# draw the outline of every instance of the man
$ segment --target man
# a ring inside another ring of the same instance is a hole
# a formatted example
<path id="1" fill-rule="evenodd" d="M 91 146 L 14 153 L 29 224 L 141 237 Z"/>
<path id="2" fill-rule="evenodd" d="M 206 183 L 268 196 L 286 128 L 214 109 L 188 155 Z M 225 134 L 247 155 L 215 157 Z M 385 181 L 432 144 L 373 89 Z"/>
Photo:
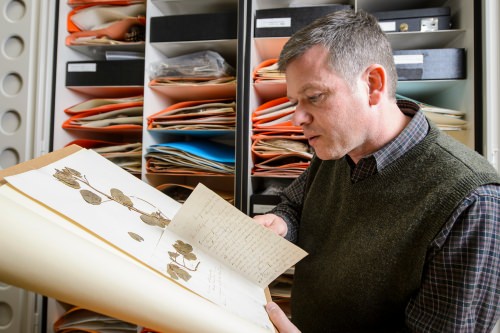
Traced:
<path id="1" fill-rule="evenodd" d="M 321 18 L 291 37 L 280 54 L 279 66 L 286 73 L 288 98 L 297 105 L 293 121 L 302 128 L 316 154 L 309 168 L 282 193 L 282 202 L 269 213 L 255 217 L 256 221 L 301 246 L 309 255 L 296 265 L 292 297 L 292 325 L 273 302 L 267 306 L 270 317 L 282 332 L 331 332 L 490 332 L 500 315 L 500 180 L 498 174 L 483 157 L 438 130 L 412 102 L 395 100 L 397 77 L 391 47 L 375 18 L 364 12 L 340 11 Z"/>

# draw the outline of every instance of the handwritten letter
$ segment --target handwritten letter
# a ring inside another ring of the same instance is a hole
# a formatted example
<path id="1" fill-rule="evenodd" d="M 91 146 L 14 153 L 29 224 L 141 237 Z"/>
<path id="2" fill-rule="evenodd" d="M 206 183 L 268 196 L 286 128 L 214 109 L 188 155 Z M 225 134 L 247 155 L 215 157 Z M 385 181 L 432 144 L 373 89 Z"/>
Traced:
<path id="1" fill-rule="evenodd" d="M 291 266 L 305 256 L 306 252 L 288 241 L 256 223 L 250 218 L 200 183 L 172 220 L 169 229 L 216 257 L 230 267 L 261 287 L 265 287 Z"/>

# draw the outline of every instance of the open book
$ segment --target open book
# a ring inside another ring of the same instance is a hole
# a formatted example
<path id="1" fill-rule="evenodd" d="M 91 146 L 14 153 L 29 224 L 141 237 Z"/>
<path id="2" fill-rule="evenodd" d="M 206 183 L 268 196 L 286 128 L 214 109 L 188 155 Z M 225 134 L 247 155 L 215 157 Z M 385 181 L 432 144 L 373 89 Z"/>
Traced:
<path id="1" fill-rule="evenodd" d="M 0 281 L 20 287 L 110 316 L 163 332 L 274 332 L 273 327 L 264 309 L 268 295 L 266 286 L 307 254 L 304 251 L 261 226 L 203 185 L 199 185 L 182 205 L 91 150 L 71 146 L 27 162 L 0 171 L 0 253 Z"/>

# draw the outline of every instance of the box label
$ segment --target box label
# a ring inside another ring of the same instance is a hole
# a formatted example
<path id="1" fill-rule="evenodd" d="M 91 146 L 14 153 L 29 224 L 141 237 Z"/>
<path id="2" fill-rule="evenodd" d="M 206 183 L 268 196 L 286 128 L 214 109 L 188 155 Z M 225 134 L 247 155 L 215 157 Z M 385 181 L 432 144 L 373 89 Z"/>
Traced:
<path id="1" fill-rule="evenodd" d="M 77 64 L 68 64 L 68 72 L 96 72 L 97 68 L 96 70 L 97 64 L 95 63 L 81 63 Z"/>
<path id="2" fill-rule="evenodd" d="M 392 22 L 379 22 L 379 26 L 381 27 L 382 31 L 387 32 L 395 32 L 396 30 L 396 22 L 394 21 L 390 21 Z"/>
<path id="3" fill-rule="evenodd" d="M 290 17 L 286 17 L 284 18 L 277 18 L 257 19 L 256 22 L 256 28 L 287 28 L 291 27 L 291 19 Z"/>
<path id="4" fill-rule="evenodd" d="M 420 55 L 394 55 L 394 60 L 396 65 L 401 64 L 423 64 L 424 62 L 424 58 L 422 54 L 418 54 Z"/>

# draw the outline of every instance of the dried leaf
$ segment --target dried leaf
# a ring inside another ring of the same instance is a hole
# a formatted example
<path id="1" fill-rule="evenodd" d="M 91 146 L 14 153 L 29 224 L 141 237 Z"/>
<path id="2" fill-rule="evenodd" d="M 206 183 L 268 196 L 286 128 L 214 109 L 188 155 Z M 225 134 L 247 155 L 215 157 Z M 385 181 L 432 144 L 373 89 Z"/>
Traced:
<path id="1" fill-rule="evenodd" d="M 164 228 L 169 225 L 169 224 L 171 220 L 163 217 L 161 216 L 157 216 L 157 217 L 159 221 L 159 226 L 163 228 Z"/>
<path id="2" fill-rule="evenodd" d="M 144 214 L 143 213 L 140 217 L 141 220 L 145 223 L 149 225 L 155 226 L 157 225 L 157 221 L 155 217 L 150 215 Z"/>
<path id="3" fill-rule="evenodd" d="M 191 252 L 192 253 L 188 253 L 184 255 L 184 258 L 187 260 L 193 261 L 198 259 L 197 258 L 195 254 Z"/>
<path id="4" fill-rule="evenodd" d="M 144 241 L 143 237 L 142 237 L 139 235 L 133 232 L 128 232 L 129 236 L 135 240 L 139 242 L 140 242 Z"/>
<path id="5" fill-rule="evenodd" d="M 163 216 L 161 212 L 159 210 L 157 211 L 152 213 L 149 215 L 155 216 L 159 221 L 158 220 L 158 225 L 164 228 L 164 227 L 168 226 L 171 220 Z"/>
<path id="6" fill-rule="evenodd" d="M 185 270 L 179 267 L 178 266 L 178 271 L 176 271 L 177 275 L 182 279 L 187 282 L 191 277 L 191 275 Z"/>
<path id="7" fill-rule="evenodd" d="M 93 192 L 88 190 L 83 189 L 79 191 L 85 201 L 90 204 L 95 205 L 100 205 L 102 202 L 102 198 L 98 195 Z"/>
<path id="8" fill-rule="evenodd" d="M 169 257 L 173 260 L 175 260 L 180 254 L 176 252 L 174 252 L 168 251 Z"/>
<path id="9" fill-rule="evenodd" d="M 132 207 L 133 205 L 133 203 L 131 199 L 127 196 L 120 190 L 115 188 L 110 189 L 111 197 L 117 202 L 127 207 Z"/>
<path id="10" fill-rule="evenodd" d="M 167 273 L 170 275 L 172 279 L 177 280 L 178 280 L 178 275 L 177 275 L 175 270 L 174 267 L 178 267 L 175 265 L 170 263 L 170 264 L 167 265 Z"/>
<path id="11" fill-rule="evenodd" d="M 76 170 L 73 169 L 68 167 L 65 167 L 63 170 L 63 171 L 68 173 L 69 174 L 77 177 L 81 177 L 81 173 Z"/>
<path id="12" fill-rule="evenodd" d="M 180 267 L 174 264 L 170 263 L 167 267 L 167 273 L 168 273 L 175 279 L 180 278 L 185 281 L 187 282 L 191 277 L 191 276 L 187 271 Z M 175 278 L 171 275 L 175 275 L 176 276 Z"/>
<path id="13" fill-rule="evenodd" d="M 56 173 L 53 176 L 61 182 L 68 186 L 79 190 L 80 186 L 79 182 L 74 179 L 72 175 L 56 169 Z"/>
<path id="14" fill-rule="evenodd" d="M 73 188 L 78 189 L 80 189 L 80 185 L 76 180 L 72 179 L 58 179 L 66 185 Z"/>
<path id="15" fill-rule="evenodd" d="M 167 226 L 170 222 L 170 220 L 166 219 L 158 214 L 154 213 L 150 213 L 152 214 L 142 214 L 140 217 L 143 222 L 149 225 L 156 226 L 163 228 Z"/>
<path id="16" fill-rule="evenodd" d="M 173 246 L 177 251 L 178 252 L 185 256 L 189 253 L 193 251 L 193 249 L 191 245 L 183 242 L 184 241 L 178 240 L 177 240 L 175 244 Z"/>

